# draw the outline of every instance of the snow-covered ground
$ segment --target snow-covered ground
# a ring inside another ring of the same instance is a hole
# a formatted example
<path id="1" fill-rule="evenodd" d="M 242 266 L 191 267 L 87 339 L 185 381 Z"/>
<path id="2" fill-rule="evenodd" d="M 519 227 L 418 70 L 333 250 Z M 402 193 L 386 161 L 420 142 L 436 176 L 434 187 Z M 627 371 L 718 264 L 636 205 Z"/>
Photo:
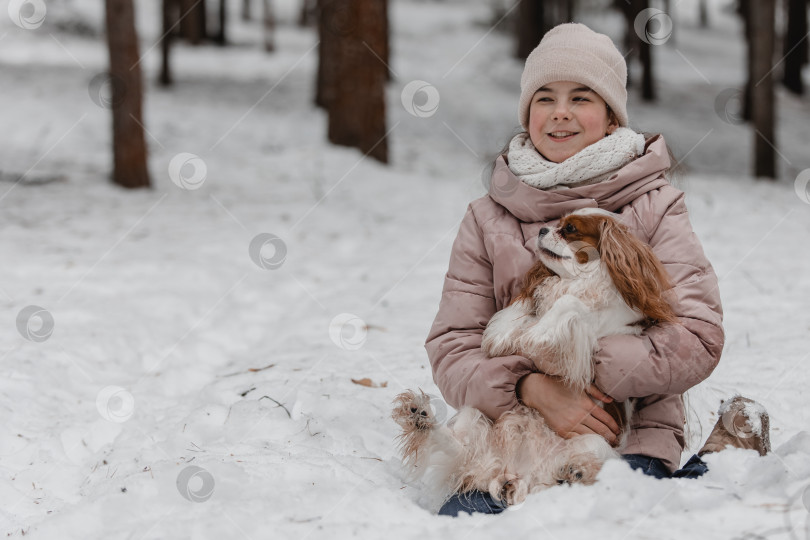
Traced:
<path id="1" fill-rule="evenodd" d="M 280 2 L 278 53 L 263 54 L 258 27 L 232 19 L 234 46 L 175 49 L 175 88 L 157 88 L 157 0 L 137 1 L 146 79 L 145 116 L 154 189 L 127 193 L 110 185 L 110 114 L 93 100 L 91 80 L 106 67 L 100 1 L 52 0 L 43 26 L 26 31 L 12 24 L 0 4 L 0 116 L 3 128 L 0 151 L 0 531 L 10 537 L 106 539 L 211 538 L 489 538 L 495 536 L 569 538 L 810 538 L 810 414 L 802 396 L 810 384 L 808 372 L 810 207 L 802 171 L 810 169 L 810 102 L 779 93 L 779 182 L 752 180 L 750 129 L 733 123 L 733 100 L 717 97 L 743 80 L 740 27 L 719 1 L 713 4 L 713 30 L 697 30 L 695 0 L 676 2 L 675 39 L 655 48 L 661 101 L 642 105 L 631 90 L 630 123 L 639 130 L 663 132 L 687 168 L 677 182 L 686 191 L 693 224 L 720 278 L 727 334 L 723 360 L 709 379 L 689 393 L 693 451 L 715 423 L 718 400 L 738 392 L 759 400 L 770 412 L 774 454 L 761 458 L 752 452 L 731 450 L 707 457 L 712 471 L 701 480 L 655 481 L 618 462 L 607 464 L 597 485 L 554 488 L 499 516 L 436 517 L 435 499 L 403 478 L 394 444 L 397 427 L 389 417 L 392 398 L 406 387 L 437 393 L 422 344 L 436 310 L 452 240 L 467 203 L 484 193 L 482 170 L 514 130 L 521 64 L 510 57 L 513 42 L 493 25 L 490 2 L 392 0 L 393 80 L 389 88 L 390 167 L 325 143 L 326 117 L 311 106 L 317 57 L 315 33 L 294 26 L 295 1 Z M 403 105 L 401 95 L 411 81 L 427 81 L 440 99 L 434 114 L 413 115 L 414 107 L 432 111 L 424 93 Z M 181 153 L 198 155 L 172 175 L 198 183 L 184 190 L 171 179 L 170 164 Z M 584 18 L 618 39 L 621 27 L 617 16 Z"/>

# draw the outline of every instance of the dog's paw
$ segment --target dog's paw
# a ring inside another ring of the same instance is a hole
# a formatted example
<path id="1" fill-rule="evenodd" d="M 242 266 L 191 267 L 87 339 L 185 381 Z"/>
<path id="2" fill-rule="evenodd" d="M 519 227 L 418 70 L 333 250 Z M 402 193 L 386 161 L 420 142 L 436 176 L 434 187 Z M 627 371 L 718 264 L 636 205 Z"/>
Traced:
<path id="1" fill-rule="evenodd" d="M 487 329 L 483 336 L 481 348 L 488 357 L 493 358 L 512 355 L 516 353 L 517 349 L 515 345 L 514 332 L 509 332 L 499 335 L 495 332 Z"/>
<path id="2" fill-rule="evenodd" d="M 555 475 L 555 479 L 558 485 L 579 483 L 587 485 L 595 483 L 597 476 L 602 464 L 592 457 L 590 458 L 586 457 L 581 459 L 575 459 L 559 468 Z"/>
<path id="3" fill-rule="evenodd" d="M 504 502 L 509 505 L 513 505 L 518 504 L 524 501 L 528 493 L 528 488 L 525 481 L 513 474 L 509 473 L 503 473 L 490 482 L 489 491 L 490 495 L 496 500 Z"/>
<path id="4" fill-rule="evenodd" d="M 395 398 L 394 403 L 395 407 L 392 413 L 392 417 L 405 431 L 414 430 L 426 430 L 436 426 L 436 420 L 430 405 L 430 397 L 422 391 L 416 392 L 409 390 L 400 394 Z"/>

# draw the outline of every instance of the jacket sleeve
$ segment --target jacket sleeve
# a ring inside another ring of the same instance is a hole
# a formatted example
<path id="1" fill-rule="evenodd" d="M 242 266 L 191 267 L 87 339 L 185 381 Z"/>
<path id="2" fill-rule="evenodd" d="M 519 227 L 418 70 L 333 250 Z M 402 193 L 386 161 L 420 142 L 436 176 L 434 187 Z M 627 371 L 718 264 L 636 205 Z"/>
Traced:
<path id="1" fill-rule="evenodd" d="M 461 224 L 453 246 L 439 309 L 425 344 L 432 368 L 434 380 L 448 403 L 455 408 L 466 406 L 475 407 L 494 420 L 517 405 L 515 386 L 518 380 L 533 369 L 530 361 L 520 356 L 488 358 L 481 349 L 482 334 L 487 324 L 496 311 L 492 266 L 486 249 L 484 235 L 470 206 Z"/>
<path id="2" fill-rule="evenodd" d="M 724 343 L 721 304 L 717 278 L 691 226 L 682 193 L 667 185 L 668 190 L 677 192 L 677 196 L 666 207 L 660 220 L 656 222 L 649 217 L 662 214 L 656 207 L 665 196 L 660 194 L 658 201 L 652 193 L 632 207 L 643 226 L 653 220 L 653 230 L 646 231 L 650 239 L 650 245 L 667 270 L 673 285 L 670 301 L 681 324 L 666 323 L 653 326 L 638 336 L 626 335 L 608 336 L 599 341 L 600 348 L 594 356 L 596 386 L 617 400 L 622 401 L 630 397 L 641 397 L 657 394 L 681 394 L 709 376 L 719 361 Z"/>

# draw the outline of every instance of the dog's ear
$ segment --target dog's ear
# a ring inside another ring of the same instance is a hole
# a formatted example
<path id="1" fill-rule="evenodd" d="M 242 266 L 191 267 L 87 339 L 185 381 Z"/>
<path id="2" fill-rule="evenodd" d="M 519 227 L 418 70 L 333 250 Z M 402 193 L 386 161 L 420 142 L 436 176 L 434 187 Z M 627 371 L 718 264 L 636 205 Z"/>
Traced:
<path id="1" fill-rule="evenodd" d="M 522 289 L 518 296 L 516 296 L 512 303 L 526 299 L 527 300 L 532 300 L 535 289 L 546 279 L 556 275 L 544 264 L 540 261 L 537 261 L 527 273 L 524 279 L 524 284 Z"/>
<path id="2" fill-rule="evenodd" d="M 665 292 L 671 288 L 668 274 L 649 246 L 633 236 L 625 226 L 610 218 L 602 218 L 599 252 L 602 260 L 605 264 L 611 278 L 623 299 L 628 305 L 641 311 L 650 325 L 656 322 L 677 322 L 677 318 L 665 298 Z"/>

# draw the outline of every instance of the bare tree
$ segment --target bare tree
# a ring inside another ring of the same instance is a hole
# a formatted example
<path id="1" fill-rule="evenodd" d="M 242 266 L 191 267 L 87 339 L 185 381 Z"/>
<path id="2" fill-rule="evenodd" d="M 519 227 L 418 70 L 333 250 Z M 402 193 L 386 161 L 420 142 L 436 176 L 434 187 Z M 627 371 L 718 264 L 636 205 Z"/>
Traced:
<path id="1" fill-rule="evenodd" d="M 150 183 L 147 166 L 147 157 L 142 118 L 142 86 L 139 53 L 133 5 L 133 0 L 106 0 L 106 30 L 110 61 L 109 75 L 111 79 L 112 94 L 113 146 L 113 182 L 128 188 L 149 187 Z"/>
<path id="2" fill-rule="evenodd" d="M 775 0 L 756 0 L 749 3 L 753 42 L 749 44 L 752 50 L 752 72 L 751 80 L 754 81 L 751 98 L 753 122 L 755 133 L 755 154 L 754 173 L 756 177 L 776 178 L 774 81 L 773 77 L 775 41 Z"/>
<path id="3" fill-rule="evenodd" d="M 754 52 L 754 40 L 753 27 L 751 19 L 752 15 L 752 0 L 739 0 L 738 7 L 738 13 L 743 18 L 744 36 L 747 47 L 746 48 L 746 81 L 743 94 L 743 105 L 742 118 L 747 122 L 751 121 L 753 116 L 752 109 L 752 99 L 754 82 L 753 78 L 754 68 L 753 64 Z"/>
<path id="4" fill-rule="evenodd" d="M 307 27 L 311 25 L 316 21 L 317 13 L 317 0 L 301 0 L 301 10 L 299 13 L 298 25 L 302 27 Z"/>
<path id="5" fill-rule="evenodd" d="M 515 57 L 521 59 L 526 59 L 531 52 L 539 43 L 547 29 L 546 26 L 544 5 L 545 7 L 545 2 L 541 1 L 521 1 L 518 7 L 518 14 L 516 24 L 517 47 Z"/>
<path id="6" fill-rule="evenodd" d="M 170 56 L 171 44 L 173 37 L 173 26 L 178 17 L 178 12 L 179 5 L 178 0 L 162 0 L 162 30 L 161 53 L 161 69 L 159 79 L 160 84 L 167 87 L 173 83 L 170 66 Z"/>
<path id="7" fill-rule="evenodd" d="M 270 52 L 275 51 L 275 42 L 274 38 L 275 26 L 275 21 L 272 6 L 272 0 L 262 0 L 263 12 L 262 16 L 263 24 L 263 35 L 265 51 Z"/>
<path id="8" fill-rule="evenodd" d="M 626 22 L 625 26 L 626 30 L 624 41 L 624 47 L 627 52 L 628 64 L 634 56 L 638 57 L 642 67 L 641 93 L 643 101 L 654 101 L 656 97 L 653 69 L 652 46 L 647 39 L 641 39 L 636 30 L 636 17 L 644 10 L 650 7 L 650 0 L 616 0 L 614 4 L 623 14 Z M 628 85 L 630 81 L 630 74 L 628 69 Z"/>
<path id="9" fill-rule="evenodd" d="M 380 57 L 385 51 L 387 22 L 383 20 L 386 13 L 385 0 L 325 0 L 322 4 L 324 19 L 320 27 L 327 34 L 332 33 L 330 40 L 335 50 L 326 58 L 322 57 L 319 62 L 332 61 L 335 65 L 329 78 L 327 95 L 323 97 L 328 110 L 328 139 L 335 144 L 356 147 L 368 155 L 384 163 L 388 162 L 388 150 L 386 138 L 385 107 L 384 92 L 388 69 Z"/>
<path id="10" fill-rule="evenodd" d="M 338 45 L 341 35 L 352 31 L 353 22 L 346 18 L 346 6 L 337 0 L 318 0 L 318 30 L 320 39 L 318 44 L 319 58 L 317 73 L 315 104 L 320 107 L 328 110 L 329 104 L 334 94 L 334 87 L 339 74 L 338 67 Z"/>
<path id="11" fill-rule="evenodd" d="M 226 43 L 226 23 L 227 17 L 226 0 L 219 0 L 218 11 L 218 29 L 217 34 L 214 34 L 213 41 L 223 47 Z"/>
<path id="12" fill-rule="evenodd" d="M 203 42 L 206 37 L 206 4 L 205 0 L 180 0 L 181 15 L 180 24 L 180 35 L 193 45 L 197 45 Z"/>
<path id="13" fill-rule="evenodd" d="M 707 0 L 699 0 L 698 4 L 699 26 L 700 28 L 705 29 L 709 28 L 709 18 Z"/>
<path id="14" fill-rule="evenodd" d="M 807 8 L 808 0 L 787 0 L 787 26 L 784 44 L 784 66 L 783 83 L 786 88 L 797 95 L 803 95 L 804 89 L 802 78 L 802 68 L 808 61 L 808 48 L 807 37 L 808 31 Z"/>

